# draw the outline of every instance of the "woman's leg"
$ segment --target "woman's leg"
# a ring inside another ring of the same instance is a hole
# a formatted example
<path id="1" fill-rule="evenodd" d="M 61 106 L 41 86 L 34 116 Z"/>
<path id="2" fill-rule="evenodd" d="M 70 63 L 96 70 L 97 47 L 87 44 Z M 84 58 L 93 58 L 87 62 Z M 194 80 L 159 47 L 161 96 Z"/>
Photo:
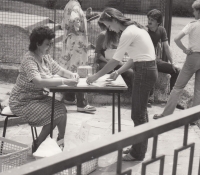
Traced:
<path id="1" fill-rule="evenodd" d="M 59 138 L 62 139 L 64 138 L 64 135 L 65 131 L 64 130 L 66 126 L 66 116 L 64 117 L 65 116 L 61 117 L 60 117 L 54 120 L 53 126 L 53 130 L 57 125 L 59 128 L 60 131 L 61 129 L 61 134 L 59 130 Z M 36 147 L 40 147 L 39 146 L 47 137 L 50 133 L 51 125 L 51 123 L 48 124 L 42 127 L 42 129 L 36 141 Z M 62 122 L 64 123 L 61 123 Z"/>
<path id="2" fill-rule="evenodd" d="M 194 93 L 193 106 L 196 106 L 200 104 L 200 70 L 198 70 L 195 74 L 195 80 L 194 89 Z"/>
<path id="3" fill-rule="evenodd" d="M 132 97 L 132 110 L 131 117 L 134 122 L 134 125 L 137 126 L 148 122 L 147 104 L 148 102 L 149 94 L 155 83 L 157 79 L 158 74 L 157 71 L 157 66 L 156 68 L 155 62 L 150 62 L 149 64 L 145 65 L 139 64 L 139 66 L 135 65 L 134 71 L 135 71 L 133 84 Z M 130 152 L 131 156 L 139 160 L 143 160 L 145 156 L 145 154 L 147 150 L 147 146 L 148 140 L 144 140 L 144 141 L 133 145 Z"/>
<path id="4" fill-rule="evenodd" d="M 162 114 L 164 116 L 166 116 L 172 114 L 174 111 L 179 99 L 179 97 L 182 91 L 183 90 L 190 79 L 195 72 L 194 68 L 195 64 L 195 62 L 192 58 L 192 56 L 188 56 L 186 59 L 186 62 L 185 62 L 183 67 L 178 77 L 174 87 L 167 102 L 167 104 Z"/>
<path id="5" fill-rule="evenodd" d="M 67 111 L 65 107 L 62 103 L 59 105 L 63 105 L 62 106 L 58 106 L 57 101 L 56 102 L 55 109 L 55 113 L 53 114 L 61 116 L 56 118 L 55 117 L 53 124 L 53 130 L 57 125 L 59 133 L 58 134 L 58 138 L 59 140 L 64 138 L 66 126 L 67 115 Z M 43 126 L 41 131 L 36 141 L 37 148 L 44 140 L 45 140 L 50 133 L 51 129 L 51 123 L 48 124 Z"/>

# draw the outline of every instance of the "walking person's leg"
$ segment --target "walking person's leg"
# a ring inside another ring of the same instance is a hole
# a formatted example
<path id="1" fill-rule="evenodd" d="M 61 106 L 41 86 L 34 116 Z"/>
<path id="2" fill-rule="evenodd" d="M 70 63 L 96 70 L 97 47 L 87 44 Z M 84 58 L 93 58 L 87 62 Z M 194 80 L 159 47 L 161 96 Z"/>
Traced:
<path id="1" fill-rule="evenodd" d="M 200 105 L 200 69 L 196 71 L 195 76 L 194 92 L 193 105 L 191 106 L 195 106 Z"/>
<path id="2" fill-rule="evenodd" d="M 180 73 L 173 89 L 171 92 L 171 93 L 166 106 L 162 114 L 158 114 L 154 115 L 154 119 L 155 119 L 169 115 L 173 113 L 178 102 L 180 94 L 181 94 L 182 90 L 183 90 L 190 79 L 195 72 L 194 68 L 195 64 L 195 62 L 192 58 L 192 56 L 187 56 L 186 61 Z"/>

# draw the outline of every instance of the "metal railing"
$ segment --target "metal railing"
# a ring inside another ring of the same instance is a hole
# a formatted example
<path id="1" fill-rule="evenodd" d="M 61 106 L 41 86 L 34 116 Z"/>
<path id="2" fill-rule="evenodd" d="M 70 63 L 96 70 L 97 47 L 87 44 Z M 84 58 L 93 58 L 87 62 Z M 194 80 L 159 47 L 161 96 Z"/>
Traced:
<path id="1" fill-rule="evenodd" d="M 142 163 L 141 175 L 147 175 L 146 170 L 147 166 L 152 163 L 160 160 L 160 168 L 159 175 L 163 175 L 164 167 L 165 155 L 157 155 L 157 144 L 159 135 L 166 132 L 184 125 L 183 142 L 182 147 L 175 149 L 174 153 L 174 157 L 172 175 L 176 175 L 177 167 L 178 153 L 185 149 L 191 148 L 190 153 L 189 160 L 188 175 L 192 175 L 192 169 L 194 153 L 194 149 L 195 143 L 188 143 L 188 127 L 190 123 L 199 119 L 200 113 L 200 106 L 194 107 L 177 113 L 149 123 L 138 126 L 134 128 L 127 132 L 121 132 L 106 138 L 102 140 L 98 141 L 88 144 L 84 144 L 81 148 L 77 148 L 65 154 L 65 152 L 59 154 L 55 156 L 43 159 L 24 165 L 19 168 L 13 169 L 6 172 L 2 173 L 2 175 L 22 175 L 26 174 L 33 175 L 50 175 L 75 166 L 77 167 L 77 175 L 81 175 L 81 164 L 87 161 L 92 160 L 99 157 L 118 150 L 118 155 L 116 169 L 116 174 L 121 175 L 131 175 L 131 170 L 125 171 L 127 172 L 122 172 L 122 150 L 123 148 L 133 144 L 136 144 L 146 139 L 153 137 L 153 145 L 151 159 L 148 160 Z M 198 175 L 200 175 L 200 170 L 198 170 Z"/>

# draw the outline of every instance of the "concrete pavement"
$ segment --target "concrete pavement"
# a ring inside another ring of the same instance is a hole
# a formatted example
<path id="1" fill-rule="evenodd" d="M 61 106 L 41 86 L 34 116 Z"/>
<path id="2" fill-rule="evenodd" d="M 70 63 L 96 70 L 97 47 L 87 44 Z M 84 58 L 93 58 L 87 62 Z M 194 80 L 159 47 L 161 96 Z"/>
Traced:
<path id="1" fill-rule="evenodd" d="M 95 114 L 78 113 L 75 106 L 67 106 L 68 111 L 67 118 L 67 125 L 65 139 L 65 144 L 68 148 L 73 147 L 73 140 L 78 132 L 83 122 L 87 123 L 92 128 L 90 128 L 88 140 L 91 142 L 104 137 L 112 134 L 112 122 L 111 118 L 112 114 L 112 108 L 110 104 L 105 106 L 97 106 L 97 110 Z M 165 154 L 165 162 L 164 175 L 172 175 L 172 170 L 174 149 L 181 147 L 183 142 L 184 126 L 162 134 L 158 138 L 158 142 L 157 155 Z M 12 126 L 8 126 L 6 138 L 30 145 L 31 145 L 32 141 L 30 125 L 29 127 L 27 124 L 21 124 L 15 125 L 16 123 Z M 91 174 L 94 175 L 114 175 L 116 171 L 116 167 L 117 153 L 116 152 L 100 158 L 98 162 L 99 166 L 96 171 Z M 189 131 L 189 142 L 196 142 L 195 148 L 193 170 L 192 174 L 196 175 L 198 171 L 199 159 L 200 135 L 199 128 L 196 126 L 190 126 Z M 133 123 L 130 117 L 131 113 L 130 107 L 122 106 L 121 112 L 122 124 L 122 132 L 128 131 L 134 127 Z M 182 175 L 187 174 L 189 158 L 189 150 L 185 150 L 187 151 L 183 151 L 179 154 L 177 175 Z M 122 162 L 123 171 L 124 170 L 132 169 L 132 175 L 139 175 L 141 172 L 141 162 Z M 0 100 L 7 97 L 13 85 L 14 84 L 7 84 L 3 82 L 0 82 Z M 150 122 L 154 122 L 153 118 L 153 114 L 160 113 L 163 109 L 164 105 L 156 105 L 148 109 Z M 148 166 L 147 171 L 147 175 L 159 175 L 159 161 L 153 164 Z M 152 139 L 153 138 L 149 139 L 148 149 L 145 160 L 149 159 L 151 157 L 152 147 Z M 28 162 L 35 161 L 34 157 L 30 153 L 28 157 Z M 58 137 L 57 136 L 57 130 L 54 131 L 54 138 Z M 117 133 L 117 119 L 115 125 Z M 0 133 L 2 133 L 2 128 L 0 128 Z M 38 128 L 39 131 L 42 128 Z"/>

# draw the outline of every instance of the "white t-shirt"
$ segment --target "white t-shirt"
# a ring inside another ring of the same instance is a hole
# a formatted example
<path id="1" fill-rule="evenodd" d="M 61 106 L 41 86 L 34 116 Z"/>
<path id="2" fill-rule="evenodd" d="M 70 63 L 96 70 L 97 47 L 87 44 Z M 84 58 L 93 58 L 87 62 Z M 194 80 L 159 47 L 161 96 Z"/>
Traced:
<path id="1" fill-rule="evenodd" d="M 189 48 L 190 50 L 191 48 L 193 52 L 200 52 L 200 36 L 199 38 L 200 34 L 200 20 L 196 20 L 198 21 L 194 21 L 186 25 L 182 30 L 183 33 L 189 36 L 188 40 L 189 39 L 188 49 Z"/>
<path id="2" fill-rule="evenodd" d="M 113 57 L 113 59 L 120 61 L 122 61 L 123 58 L 125 53 L 127 52 L 130 58 L 131 60 L 132 58 L 134 62 L 149 61 L 155 60 L 155 50 L 151 39 L 147 31 L 143 29 L 141 29 L 134 25 L 130 25 L 124 30 L 120 38 L 119 44 L 115 53 Z"/>

